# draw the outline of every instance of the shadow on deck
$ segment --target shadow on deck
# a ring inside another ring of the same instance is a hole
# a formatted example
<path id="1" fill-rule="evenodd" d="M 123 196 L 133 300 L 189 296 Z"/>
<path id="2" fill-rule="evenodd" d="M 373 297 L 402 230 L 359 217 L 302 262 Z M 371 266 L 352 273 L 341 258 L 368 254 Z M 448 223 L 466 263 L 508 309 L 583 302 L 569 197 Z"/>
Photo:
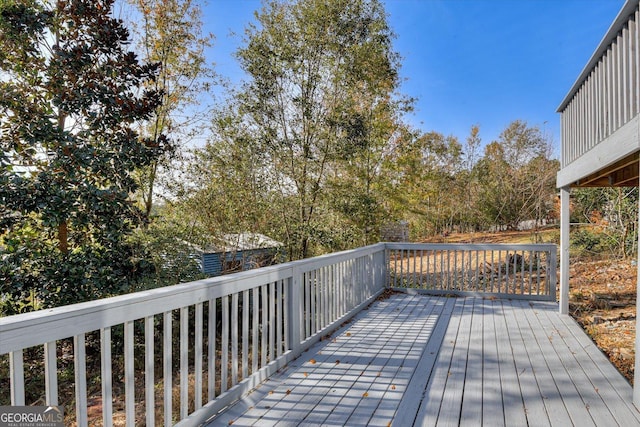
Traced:
<path id="1" fill-rule="evenodd" d="M 632 388 L 571 318 L 558 314 L 557 303 L 472 297 L 454 298 L 396 294 L 375 303 L 329 337 L 318 343 L 248 395 L 211 419 L 209 425 L 264 426 L 324 425 L 329 426 L 357 425 L 386 426 L 432 425 L 541 426 L 598 425 L 640 426 L 640 415 L 632 403 Z"/>

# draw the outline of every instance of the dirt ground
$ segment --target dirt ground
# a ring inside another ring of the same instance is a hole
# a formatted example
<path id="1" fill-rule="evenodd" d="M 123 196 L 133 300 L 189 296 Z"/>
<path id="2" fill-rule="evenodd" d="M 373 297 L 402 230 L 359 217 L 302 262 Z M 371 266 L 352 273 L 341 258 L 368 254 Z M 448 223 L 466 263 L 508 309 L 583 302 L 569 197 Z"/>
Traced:
<path id="1" fill-rule="evenodd" d="M 570 260 L 570 290 L 569 307 L 571 316 L 581 325 L 596 344 L 608 357 L 629 382 L 633 384 L 634 362 L 635 355 L 634 346 L 635 335 L 637 266 L 630 260 Z M 456 234 L 436 239 L 449 243 L 533 243 L 535 239 L 531 232 L 502 232 L 489 234 L 482 233 L 466 234 Z M 556 230 L 545 230 L 540 236 L 544 242 L 553 242 Z"/>
<path id="2" fill-rule="evenodd" d="M 570 292 L 569 305 L 570 313 L 582 326 L 599 347 L 626 378 L 633 384 L 635 327 L 636 307 L 635 309 L 637 267 L 628 261 L 616 260 L 577 262 L 570 264 Z"/>

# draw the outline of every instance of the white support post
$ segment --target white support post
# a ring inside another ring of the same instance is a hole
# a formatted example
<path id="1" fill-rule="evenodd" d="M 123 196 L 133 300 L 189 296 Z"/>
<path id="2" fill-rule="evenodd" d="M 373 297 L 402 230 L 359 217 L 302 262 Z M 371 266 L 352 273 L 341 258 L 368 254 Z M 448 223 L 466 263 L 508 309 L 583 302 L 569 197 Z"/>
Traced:
<path id="1" fill-rule="evenodd" d="M 569 254 L 570 208 L 569 201 L 570 191 L 569 187 L 562 187 L 560 190 L 561 205 L 560 226 L 560 304 L 559 309 L 561 314 L 568 314 L 569 286 Z"/>
<path id="2" fill-rule="evenodd" d="M 634 376 L 633 398 L 633 402 L 636 408 L 640 409 L 640 380 Z M 639 334 L 636 334 L 635 341 L 635 354 L 640 356 L 640 339 Z M 635 364 L 634 373 L 640 373 L 640 357 L 635 357 Z M 636 289 L 637 295 L 640 295 L 640 275 L 637 278 L 637 282 Z M 636 331 L 640 331 L 640 316 L 636 315 Z M 640 274 L 640 254 L 640 250 L 638 250 L 638 263 L 637 261 L 638 274 Z M 636 300 L 636 313 L 640 308 L 640 304 L 637 297 Z M 640 211 L 638 221 L 640 226 Z M 640 234 L 639 236 L 639 244 L 640 242 Z"/>

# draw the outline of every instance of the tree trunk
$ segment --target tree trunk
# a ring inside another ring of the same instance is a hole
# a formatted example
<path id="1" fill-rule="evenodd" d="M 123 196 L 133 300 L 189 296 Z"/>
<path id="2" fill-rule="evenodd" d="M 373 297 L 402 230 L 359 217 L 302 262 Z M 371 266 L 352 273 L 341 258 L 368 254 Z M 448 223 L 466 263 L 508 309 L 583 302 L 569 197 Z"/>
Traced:
<path id="1" fill-rule="evenodd" d="M 68 254 L 68 231 L 67 222 L 63 220 L 58 226 L 58 247 L 60 251 L 64 254 Z"/>

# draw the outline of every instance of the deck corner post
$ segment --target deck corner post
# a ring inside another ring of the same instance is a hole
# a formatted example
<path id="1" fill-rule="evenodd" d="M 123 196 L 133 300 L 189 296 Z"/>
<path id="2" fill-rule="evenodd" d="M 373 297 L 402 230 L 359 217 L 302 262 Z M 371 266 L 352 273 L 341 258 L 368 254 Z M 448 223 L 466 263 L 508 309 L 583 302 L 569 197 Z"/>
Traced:
<path id="1" fill-rule="evenodd" d="M 303 272 L 298 268 L 293 268 L 292 278 L 289 281 L 289 295 L 287 311 L 288 311 L 290 318 L 288 334 L 290 342 L 289 346 L 295 358 L 301 353 L 301 328 L 303 327 L 302 312 L 303 302 L 301 288 L 303 281 Z"/>
<path id="2" fill-rule="evenodd" d="M 640 382 L 634 373 L 633 399 L 633 403 L 640 411 Z M 638 355 L 640 354 L 640 339 L 639 334 L 636 334 L 635 341 L 635 354 Z M 634 364 L 634 372 L 636 373 L 640 372 L 640 357 L 636 357 Z M 636 294 L 640 296 L 640 276 L 638 276 L 637 281 L 636 290 Z M 639 248 L 637 257 L 637 261 L 638 274 L 640 274 L 640 250 Z M 640 316 L 636 316 L 636 331 L 640 331 Z M 640 305 L 636 297 L 636 312 L 638 312 Z M 640 226 L 640 209 L 639 211 L 638 225 Z M 638 242 L 640 245 L 640 233 L 638 238 Z"/>
<path id="3" fill-rule="evenodd" d="M 570 194 L 570 190 L 568 186 L 560 188 L 561 215 L 560 216 L 560 300 L 559 309 L 561 314 L 568 314 L 569 284 L 569 256 L 570 206 L 569 202 Z"/>

